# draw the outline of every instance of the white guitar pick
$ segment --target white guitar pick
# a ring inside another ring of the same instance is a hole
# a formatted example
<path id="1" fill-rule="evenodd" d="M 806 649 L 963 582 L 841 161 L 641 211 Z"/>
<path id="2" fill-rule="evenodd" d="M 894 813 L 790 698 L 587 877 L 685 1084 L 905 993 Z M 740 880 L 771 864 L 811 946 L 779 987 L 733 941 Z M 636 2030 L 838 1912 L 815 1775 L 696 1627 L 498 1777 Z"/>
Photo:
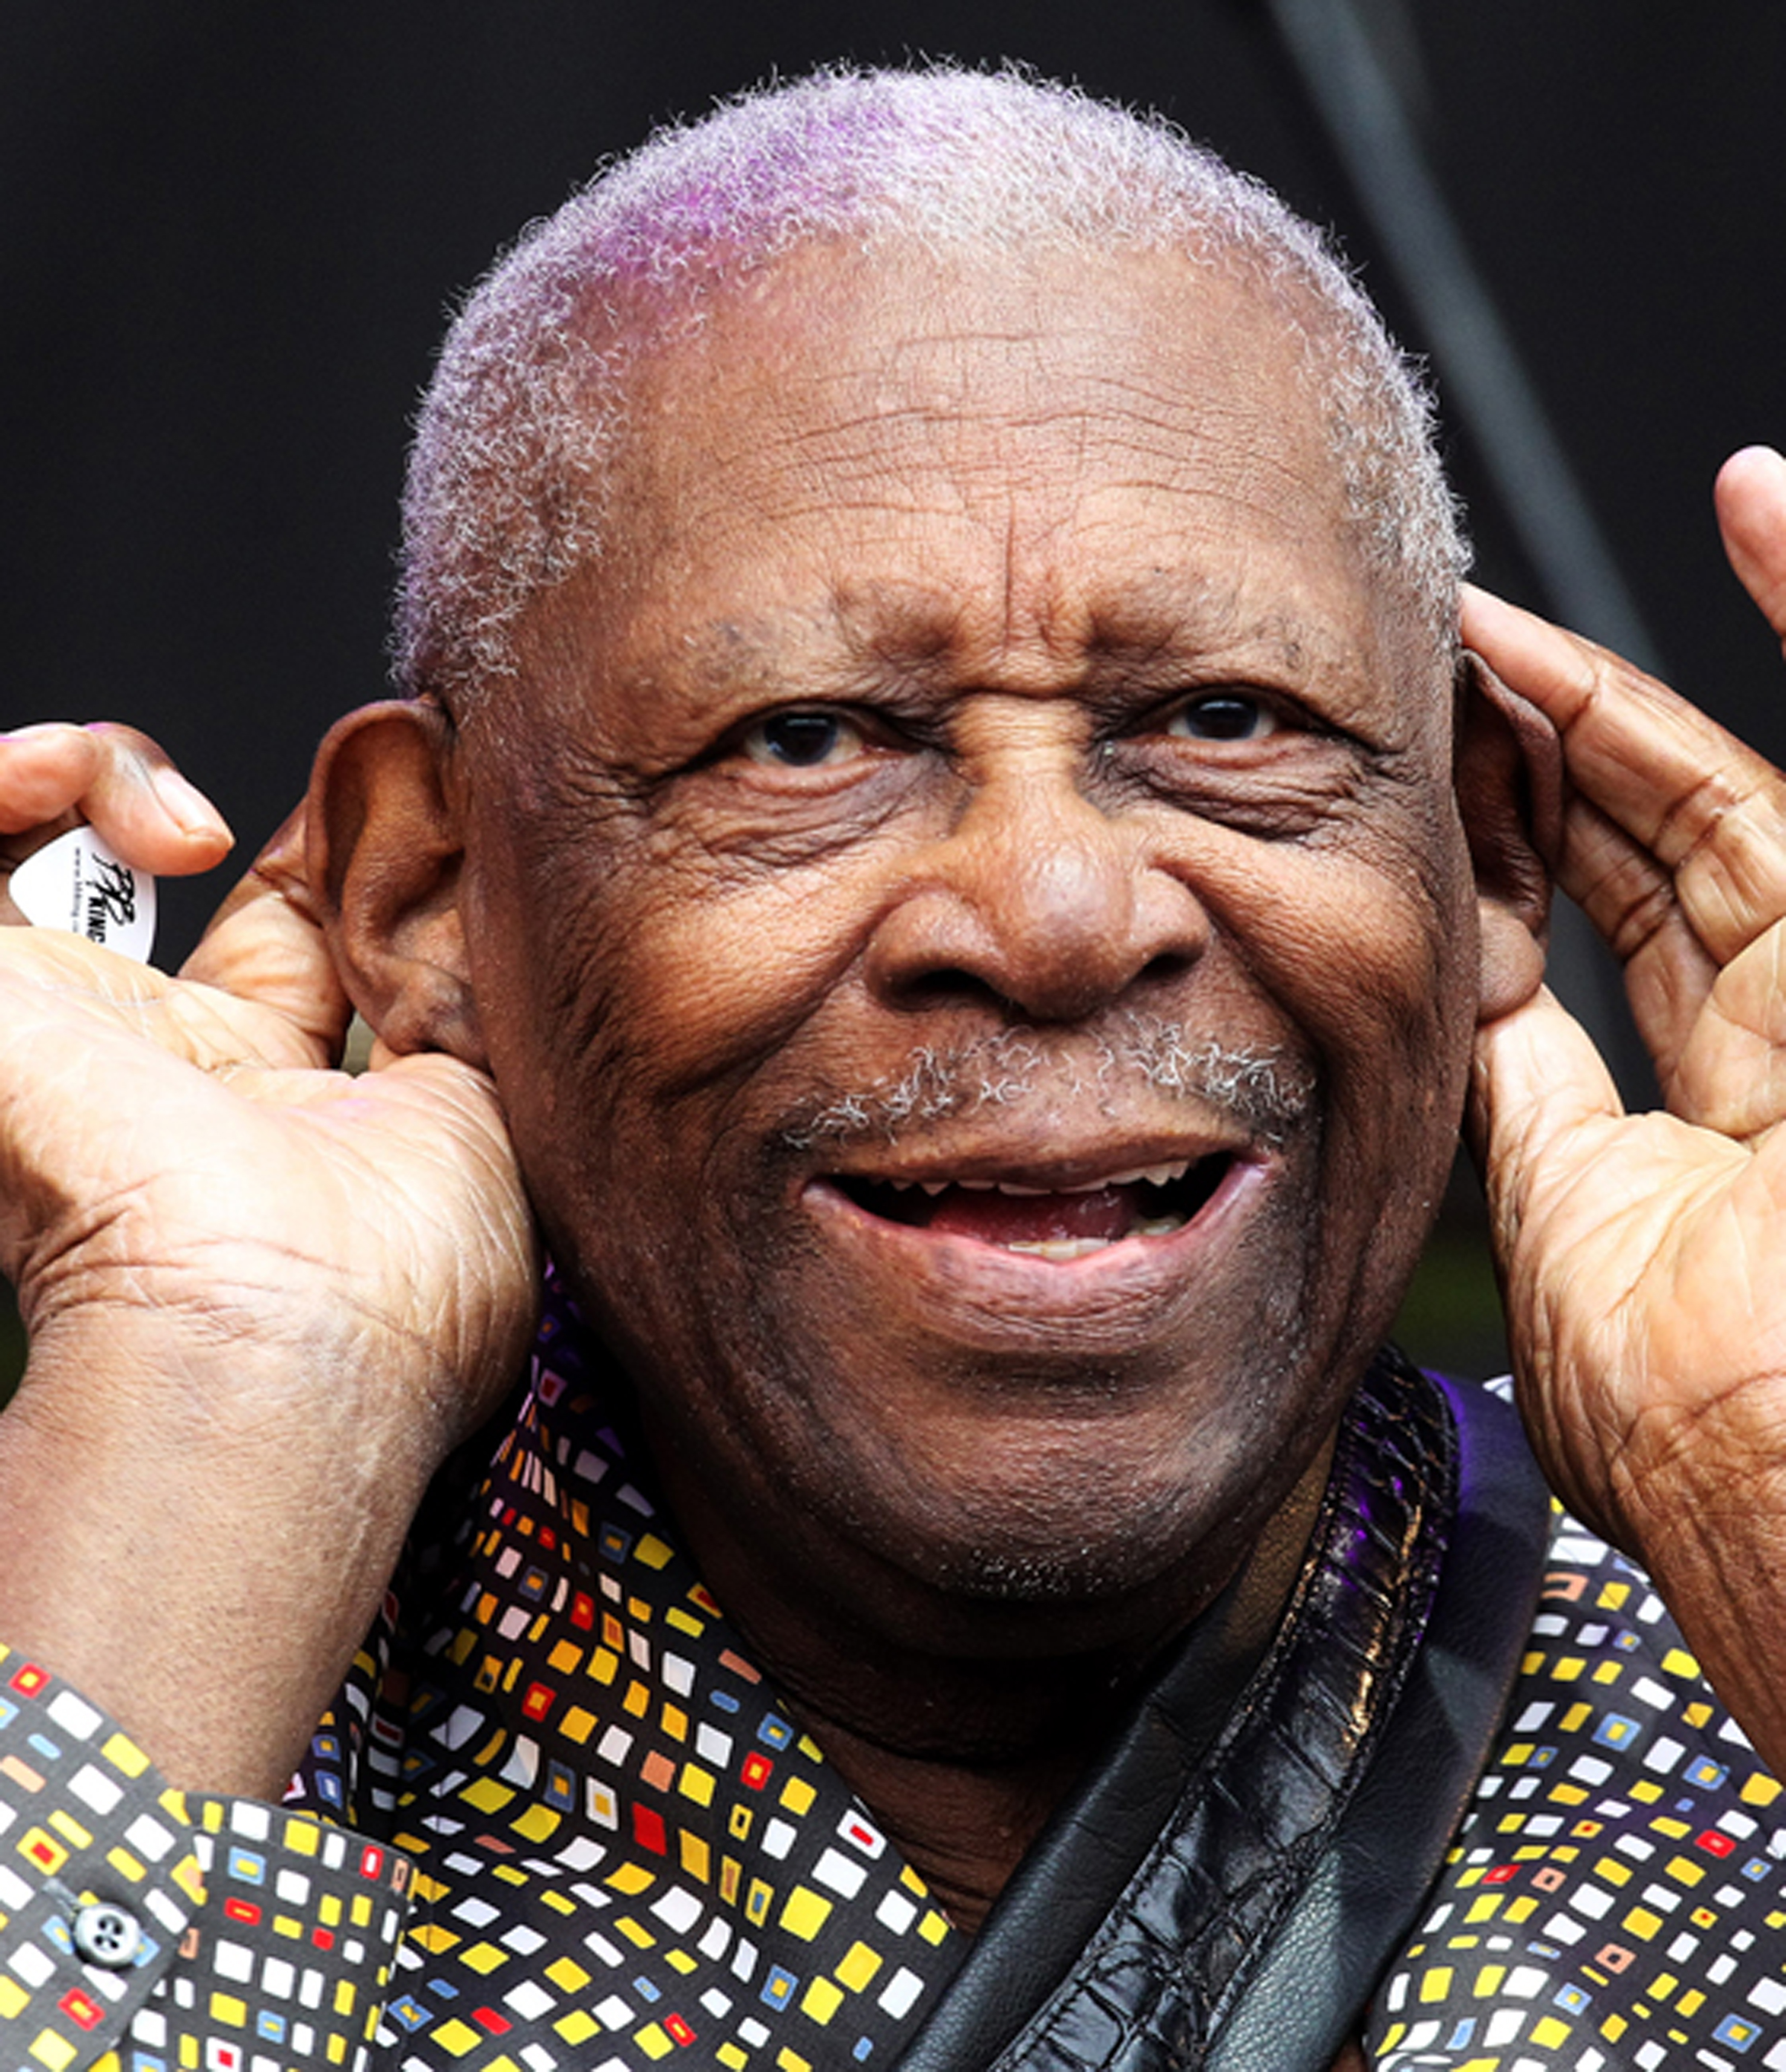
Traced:
<path id="1" fill-rule="evenodd" d="M 81 824 L 40 848 L 14 870 L 6 886 L 15 905 L 33 925 L 67 930 L 136 960 L 147 962 L 154 942 L 156 905 L 154 878 L 120 861 L 89 826 Z"/>

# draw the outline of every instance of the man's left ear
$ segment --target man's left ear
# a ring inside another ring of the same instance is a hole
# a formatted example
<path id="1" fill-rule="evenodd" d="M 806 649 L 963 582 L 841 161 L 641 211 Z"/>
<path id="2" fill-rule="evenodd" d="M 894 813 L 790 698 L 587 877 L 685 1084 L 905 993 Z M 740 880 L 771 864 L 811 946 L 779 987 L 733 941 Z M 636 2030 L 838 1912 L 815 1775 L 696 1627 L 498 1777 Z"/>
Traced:
<path id="1" fill-rule="evenodd" d="M 437 704 L 422 699 L 385 701 L 352 712 L 331 730 L 317 754 L 307 803 L 307 873 L 338 969 L 356 1007 L 386 1045 L 401 1054 L 437 1050 L 482 1067 L 488 1058 L 470 984 L 469 961 L 459 900 L 463 841 L 451 775 L 452 723 Z"/>
<path id="2" fill-rule="evenodd" d="M 1475 879 L 1479 916 L 1480 958 L 1478 1020 L 1487 1023 L 1523 1003 L 1536 991 L 1543 977 L 1553 866 L 1560 852 L 1565 779 L 1560 739 L 1545 714 L 1504 684 L 1480 657 L 1467 650 L 1460 656 L 1454 770 L 1456 793 Z"/>

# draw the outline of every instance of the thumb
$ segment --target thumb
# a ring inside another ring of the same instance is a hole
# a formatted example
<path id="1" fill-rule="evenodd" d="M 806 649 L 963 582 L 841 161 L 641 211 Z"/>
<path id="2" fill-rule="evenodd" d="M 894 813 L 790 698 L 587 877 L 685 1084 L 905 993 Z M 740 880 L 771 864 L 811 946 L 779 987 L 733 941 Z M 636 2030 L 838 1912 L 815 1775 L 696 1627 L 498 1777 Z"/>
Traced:
<path id="1" fill-rule="evenodd" d="M 1566 1178 L 1580 1159 L 1593 1155 L 1586 1145 L 1571 1145 L 1586 1124 L 1619 1120 L 1624 1110 L 1611 1075 L 1584 1029 L 1545 987 L 1512 1012 L 1478 1028 L 1474 1050 L 1466 1124 L 1467 1137 L 1488 1197 L 1497 1252 L 1504 1273 L 1510 1264 L 1512 1248 L 1541 1197 Z"/>
<path id="2" fill-rule="evenodd" d="M 1749 446 L 1732 455 L 1720 471 L 1715 489 L 1716 508 L 1726 550 L 1732 567 L 1778 635 L 1786 640 L 1786 459 L 1769 447 Z"/>
<path id="3" fill-rule="evenodd" d="M 311 895 L 306 865 L 305 808 L 299 807 L 274 835 L 220 907 L 180 974 L 282 1013 L 313 1050 L 312 1063 L 324 1067 L 338 1058 L 352 1011 Z"/>

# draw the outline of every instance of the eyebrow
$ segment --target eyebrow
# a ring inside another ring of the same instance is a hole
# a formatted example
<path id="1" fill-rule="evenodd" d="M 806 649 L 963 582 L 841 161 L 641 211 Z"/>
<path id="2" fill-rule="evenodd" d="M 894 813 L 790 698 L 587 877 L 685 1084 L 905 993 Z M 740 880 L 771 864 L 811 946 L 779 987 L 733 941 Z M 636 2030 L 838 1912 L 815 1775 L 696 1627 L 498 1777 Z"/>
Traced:
<path id="1" fill-rule="evenodd" d="M 1168 696 L 1175 689 L 1257 676 L 1290 693 L 1319 686 L 1325 716 L 1340 726 L 1355 723 L 1382 695 L 1374 652 L 1282 599 L 1250 610 L 1238 583 L 1225 575 L 1162 569 L 1114 597 L 1074 606 L 1072 627 L 1057 643 L 1067 664 L 1061 686 L 1113 706 L 1141 693 Z M 685 630 L 669 649 L 639 660 L 666 691 L 703 700 L 746 695 L 841 700 L 935 696 L 964 687 L 965 605 L 944 586 L 916 580 L 887 579 L 821 594 L 811 603 L 725 618 Z M 1043 648 L 1055 647 L 1043 624 Z"/>
<path id="2" fill-rule="evenodd" d="M 852 595 L 829 595 L 810 607 L 745 619 L 729 618 L 686 631 L 677 642 L 680 658 L 709 680 L 743 670 L 755 674 L 809 637 L 861 659 L 920 676 L 953 656 L 962 643 L 963 605 L 940 586 L 912 582 L 880 582 L 858 587 Z M 1132 664 L 1169 654 L 1181 660 L 1190 650 L 1206 648 L 1220 652 L 1268 650 L 1291 668 L 1310 655 L 1340 664 L 1352 644 L 1286 604 L 1241 617 L 1231 586 L 1212 582 L 1188 584 L 1162 578 L 1138 603 L 1133 597 L 1092 606 L 1070 635 L 1076 648 L 1089 658 Z"/>

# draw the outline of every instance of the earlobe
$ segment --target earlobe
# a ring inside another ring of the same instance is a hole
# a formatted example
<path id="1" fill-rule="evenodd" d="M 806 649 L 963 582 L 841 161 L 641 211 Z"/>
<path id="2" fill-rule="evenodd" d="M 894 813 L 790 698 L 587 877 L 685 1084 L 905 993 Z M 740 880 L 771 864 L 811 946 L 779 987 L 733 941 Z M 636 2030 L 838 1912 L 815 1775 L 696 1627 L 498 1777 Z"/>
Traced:
<path id="1" fill-rule="evenodd" d="M 1529 999 L 1542 981 L 1553 866 L 1562 841 L 1564 777 L 1561 743 L 1548 718 L 1500 681 L 1480 658 L 1467 651 L 1460 657 L 1455 771 L 1455 790 L 1476 882 L 1480 948 L 1478 1020 L 1491 1022 Z"/>
<path id="2" fill-rule="evenodd" d="M 463 842 L 452 779 L 452 724 L 438 706 L 426 700 L 389 700 L 362 708 L 338 722 L 323 743 L 313 771 L 308 802 L 307 871 L 337 964 L 355 1006 L 388 1046 L 397 1052 L 443 1051 L 481 1067 L 488 1062 L 472 995 L 459 895 Z"/>

